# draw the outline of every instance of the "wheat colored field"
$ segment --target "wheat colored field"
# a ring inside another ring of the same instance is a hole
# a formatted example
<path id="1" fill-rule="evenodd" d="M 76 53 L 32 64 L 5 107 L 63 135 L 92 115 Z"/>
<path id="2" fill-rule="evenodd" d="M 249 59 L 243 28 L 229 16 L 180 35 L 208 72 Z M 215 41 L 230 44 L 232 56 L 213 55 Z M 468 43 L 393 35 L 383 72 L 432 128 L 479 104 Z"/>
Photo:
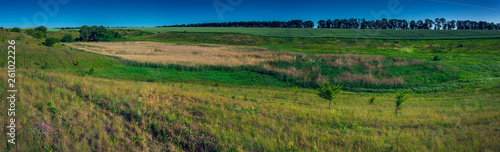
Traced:
<path id="1" fill-rule="evenodd" d="M 252 65 L 256 65 L 263 62 L 279 59 L 290 59 L 294 57 L 291 53 L 275 52 L 262 48 L 254 47 L 234 46 L 212 45 L 207 44 L 199 45 L 167 43 L 151 42 L 120 42 L 98 43 L 90 43 L 72 43 L 66 44 L 72 47 L 87 51 L 105 55 L 117 56 L 125 59 L 143 62 L 149 62 L 167 64 L 198 65 L 225 65 L 229 66 Z"/>

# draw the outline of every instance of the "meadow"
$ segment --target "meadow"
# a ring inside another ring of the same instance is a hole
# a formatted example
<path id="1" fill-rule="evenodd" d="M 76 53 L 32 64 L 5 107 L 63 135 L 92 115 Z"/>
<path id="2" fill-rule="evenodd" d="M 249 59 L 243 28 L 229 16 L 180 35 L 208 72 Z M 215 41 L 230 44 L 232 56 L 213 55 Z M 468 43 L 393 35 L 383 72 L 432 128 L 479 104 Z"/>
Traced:
<path id="1" fill-rule="evenodd" d="M 500 63 L 499 50 L 500 42 L 499 38 L 450 40 L 370 39 L 359 39 L 324 37 L 275 37 L 218 32 L 213 33 L 191 32 L 172 32 L 156 33 L 134 30 L 117 30 L 123 37 L 108 43 L 64 43 L 49 47 L 41 45 L 43 41 L 22 33 L 0 31 L 1 38 L 15 40 L 19 51 L 16 58 L 20 101 L 17 105 L 18 111 L 18 145 L 14 146 L 0 143 L 1 151 L 499 151 L 500 123 Z M 345 86 L 329 109 L 327 100 L 317 96 L 317 83 L 326 81 Z M 401 110 L 395 116 L 395 103 L 396 91 L 406 91 L 410 93 Z M 5 56 L 7 43 L 2 40 L 0 55 Z M 79 35 L 67 31 L 47 33 L 56 37 L 68 33 Z M 6 61 L 0 60 L 1 71 L 6 71 Z M 0 75 L 1 80 L 7 80 L 7 75 Z M 7 86 L 6 81 L 0 81 L 1 86 Z M 1 104 L 0 108 L 7 109 L 7 104 Z M 6 140 L 7 136 L 0 136 L 0 140 Z M 368 103 L 375 96 L 374 104 Z M 465 35 L 475 31 L 463 31 Z M 0 87 L 3 93 L 7 87 Z"/>
<path id="2" fill-rule="evenodd" d="M 438 30 L 388 30 L 366 29 L 332 29 L 322 28 L 318 29 L 314 28 L 262 28 L 228 27 L 143 27 L 141 28 L 116 28 L 128 30 L 130 29 L 143 31 L 153 33 L 176 32 L 199 33 L 233 33 L 277 37 L 330 37 L 341 38 L 364 39 L 418 39 L 416 40 L 425 39 L 459 39 L 482 38 L 500 38 L 500 31 L 496 30 L 448 30 L 444 31 Z"/>

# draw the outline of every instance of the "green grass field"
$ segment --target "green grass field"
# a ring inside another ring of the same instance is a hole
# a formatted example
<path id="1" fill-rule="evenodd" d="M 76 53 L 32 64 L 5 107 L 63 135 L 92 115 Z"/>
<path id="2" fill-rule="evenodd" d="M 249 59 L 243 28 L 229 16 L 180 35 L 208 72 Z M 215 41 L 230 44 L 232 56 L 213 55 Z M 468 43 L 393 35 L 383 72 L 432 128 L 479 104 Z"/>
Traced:
<path id="1" fill-rule="evenodd" d="M 248 34 L 264 36 L 281 37 L 329 37 L 344 38 L 367 39 L 397 39 L 401 40 L 408 39 L 459 39 L 482 38 L 500 38 L 500 31 L 482 30 L 440 30 L 437 31 L 433 30 L 386 30 L 364 29 L 328 29 L 306 28 L 254 28 L 220 27 L 146 27 L 142 28 L 121 28 L 124 29 L 134 29 L 153 33 L 174 32 L 183 32 L 206 33 L 231 33 Z"/>
<path id="2" fill-rule="evenodd" d="M 0 151 L 499 151 L 500 135 L 500 38 L 447 40 L 403 40 L 306 37 L 301 38 L 275 37 L 217 32 L 176 32 L 156 33 L 123 30 L 119 31 L 124 37 L 113 41 L 147 41 L 189 44 L 212 44 L 259 47 L 273 51 L 298 54 L 295 59 L 270 61 L 265 63 L 274 66 L 275 71 L 252 66 L 245 67 L 168 65 L 134 61 L 82 51 L 64 44 L 57 44 L 53 47 L 42 46 L 43 39 L 37 39 L 25 34 L 0 31 L 0 56 L 6 56 L 7 40 L 15 39 L 18 51 L 16 55 L 17 77 L 20 101 L 16 104 L 17 145 L 0 144 Z M 383 78 L 401 77 L 417 86 L 402 89 L 365 87 L 346 87 L 333 102 L 332 107 L 328 109 L 328 101 L 318 97 L 316 87 L 299 87 L 297 92 L 292 88 L 306 82 L 311 83 L 309 75 L 337 76 L 338 71 L 375 77 L 374 81 L 387 83 Z M 395 117 L 395 92 L 410 89 L 409 98 Z M 1 74 L 0 91 L 5 93 L 7 74 Z M 303 76 L 287 73 L 286 68 L 304 72 Z M 6 72 L 7 61 L 0 60 L 0 70 Z M 56 37 L 68 33 L 55 31 L 47 34 Z M 368 70 L 380 64 L 380 72 Z M 464 36 L 480 31 L 461 31 Z M 368 104 L 371 97 L 376 97 L 375 104 Z M 0 109 L 8 109 L 8 104 L 1 104 Z M 453 69 L 455 73 L 446 73 L 446 68 Z M 8 136 L 0 136 L 0 140 L 7 140 Z M 8 126 L 4 120 L 0 125 Z"/>

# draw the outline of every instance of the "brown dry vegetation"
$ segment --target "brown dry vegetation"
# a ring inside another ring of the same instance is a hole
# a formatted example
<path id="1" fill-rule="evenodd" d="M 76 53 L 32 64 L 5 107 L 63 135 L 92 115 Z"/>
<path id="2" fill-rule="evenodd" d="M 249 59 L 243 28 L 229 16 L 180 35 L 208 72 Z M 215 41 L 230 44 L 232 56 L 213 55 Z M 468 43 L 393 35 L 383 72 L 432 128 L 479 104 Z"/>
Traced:
<path id="1" fill-rule="evenodd" d="M 83 50 L 106 55 L 117 56 L 125 59 L 143 62 L 149 62 L 167 64 L 198 65 L 206 64 L 211 65 L 225 65 L 229 66 L 252 65 L 256 65 L 260 63 L 277 59 L 292 59 L 293 55 L 290 53 L 281 53 L 269 51 L 269 50 L 256 47 L 238 47 L 234 46 L 212 45 L 202 44 L 204 45 L 195 45 L 166 43 L 150 42 L 116 42 L 112 43 L 68 43 L 69 46 Z"/>

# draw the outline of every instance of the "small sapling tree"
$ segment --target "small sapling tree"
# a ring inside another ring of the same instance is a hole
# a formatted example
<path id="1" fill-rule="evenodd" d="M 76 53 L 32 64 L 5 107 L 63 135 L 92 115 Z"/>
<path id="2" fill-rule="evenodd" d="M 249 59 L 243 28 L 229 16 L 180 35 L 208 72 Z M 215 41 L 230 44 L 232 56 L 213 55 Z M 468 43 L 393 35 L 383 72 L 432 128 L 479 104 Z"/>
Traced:
<path id="1" fill-rule="evenodd" d="M 395 113 L 397 117 L 398 111 L 399 110 L 401 110 L 401 107 L 402 103 L 406 101 L 408 97 L 407 96 L 408 92 L 406 91 L 402 92 L 397 92 L 396 100 L 396 104 Z"/>
<path id="2" fill-rule="evenodd" d="M 297 94 L 301 92 L 300 91 L 298 87 L 299 86 L 294 86 L 292 89 L 296 96 L 297 95 L 299 95 Z"/>
<path id="3" fill-rule="evenodd" d="M 336 98 L 338 93 L 341 91 L 342 87 L 343 86 L 340 86 L 330 85 L 328 81 L 327 83 L 322 84 L 318 84 L 319 86 L 318 91 L 319 91 L 318 95 L 322 98 L 323 98 L 329 101 L 329 110 L 331 107 L 331 100 Z"/>

